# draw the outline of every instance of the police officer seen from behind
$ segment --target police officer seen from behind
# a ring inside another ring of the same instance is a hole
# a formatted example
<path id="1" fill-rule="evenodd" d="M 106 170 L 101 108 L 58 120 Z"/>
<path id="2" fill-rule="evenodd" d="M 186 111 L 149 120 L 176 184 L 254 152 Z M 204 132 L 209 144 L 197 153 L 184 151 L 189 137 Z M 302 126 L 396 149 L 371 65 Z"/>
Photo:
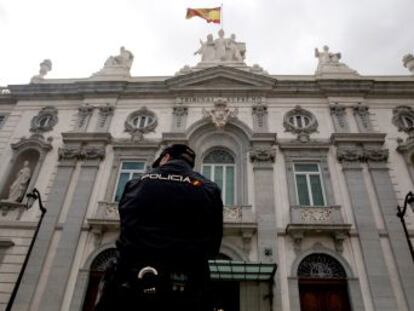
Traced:
<path id="1" fill-rule="evenodd" d="M 217 185 L 193 170 L 196 154 L 187 145 L 175 144 L 165 149 L 154 163 L 151 171 L 140 178 L 128 181 L 119 204 L 119 211 L 121 224 L 120 235 L 117 244 L 119 255 L 118 263 L 106 275 L 102 296 L 95 310 L 138 310 L 178 310 L 193 311 L 208 310 L 208 299 L 205 299 L 205 291 L 209 276 L 208 259 L 217 257 L 221 243 L 223 227 L 223 206 L 220 191 Z"/>

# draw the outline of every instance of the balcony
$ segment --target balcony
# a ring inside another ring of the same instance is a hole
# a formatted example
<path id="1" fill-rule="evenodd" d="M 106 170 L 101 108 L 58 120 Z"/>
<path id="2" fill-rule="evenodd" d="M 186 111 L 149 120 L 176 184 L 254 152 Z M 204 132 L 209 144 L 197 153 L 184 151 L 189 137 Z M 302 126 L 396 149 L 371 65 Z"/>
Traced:
<path id="1" fill-rule="evenodd" d="M 256 230 L 257 226 L 256 220 L 251 206 L 225 206 L 223 211 L 224 223 L 224 232 L 230 234 L 238 233 L 244 236 L 252 236 Z M 94 215 L 86 220 L 93 230 L 97 230 L 99 232 L 110 230 L 119 230 L 119 223 L 118 202 L 111 202 L 99 201 Z"/>
<path id="2" fill-rule="evenodd" d="M 285 231 L 293 238 L 296 251 L 297 250 L 301 250 L 301 243 L 305 236 L 326 235 L 330 236 L 334 239 L 336 250 L 342 253 L 343 249 L 343 242 L 347 235 L 348 235 L 351 228 L 351 224 L 346 224 L 343 219 L 340 206 L 319 207 L 301 206 L 291 206 L 290 211 L 290 221 Z"/>

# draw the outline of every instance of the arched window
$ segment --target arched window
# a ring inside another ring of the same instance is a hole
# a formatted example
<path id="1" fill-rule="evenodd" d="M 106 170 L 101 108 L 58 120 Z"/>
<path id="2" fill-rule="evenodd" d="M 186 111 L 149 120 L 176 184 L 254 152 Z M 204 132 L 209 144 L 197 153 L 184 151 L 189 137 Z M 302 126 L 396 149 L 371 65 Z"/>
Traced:
<path id="1" fill-rule="evenodd" d="M 316 253 L 309 255 L 303 259 L 298 268 L 299 287 L 301 311 L 311 311 L 315 310 L 324 311 L 351 311 L 350 305 L 346 275 L 345 270 L 337 260 L 329 255 Z"/>
<path id="2" fill-rule="evenodd" d="M 85 298 L 83 305 L 83 311 L 95 310 L 95 306 L 98 301 L 100 297 L 101 292 L 103 283 L 102 281 L 104 273 L 107 267 L 115 260 L 117 256 L 117 252 L 115 248 L 112 248 L 105 250 L 98 255 L 91 264 L 89 276 L 89 280 Z"/>
<path id="3" fill-rule="evenodd" d="M 211 152 L 207 154 L 203 161 L 202 168 L 202 173 L 204 176 L 218 184 L 218 185 L 222 191 L 222 197 L 224 205 L 231 206 L 235 204 L 235 191 L 236 193 L 235 184 L 236 173 L 235 170 L 235 161 L 233 156 L 228 152 L 224 150 L 219 149 Z"/>

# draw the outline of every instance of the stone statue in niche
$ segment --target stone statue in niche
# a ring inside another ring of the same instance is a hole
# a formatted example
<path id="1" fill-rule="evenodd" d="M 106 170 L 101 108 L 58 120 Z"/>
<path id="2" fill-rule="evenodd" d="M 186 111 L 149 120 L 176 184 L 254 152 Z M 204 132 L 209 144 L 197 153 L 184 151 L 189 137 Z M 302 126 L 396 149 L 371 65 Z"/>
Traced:
<path id="1" fill-rule="evenodd" d="M 32 77 L 31 79 L 31 83 L 37 83 L 42 81 L 49 71 L 51 71 L 52 67 L 52 63 L 51 60 L 47 59 L 45 59 L 40 65 L 39 74 Z"/>
<path id="2" fill-rule="evenodd" d="M 201 62 L 231 62 L 240 63 L 244 61 L 246 49 L 245 44 L 241 42 L 237 42 L 235 34 L 231 34 L 230 38 L 225 38 L 223 29 L 220 29 L 218 33 L 218 38 L 214 40 L 213 35 L 209 34 L 206 41 L 204 42 L 200 40 L 201 47 L 194 54 L 201 54 Z"/>
<path id="3" fill-rule="evenodd" d="M 24 163 L 23 167 L 17 174 L 15 179 L 12 184 L 11 184 L 7 201 L 16 202 L 21 202 L 23 198 L 31 177 L 31 170 L 29 167 L 29 163 L 28 161 L 24 161 Z"/>

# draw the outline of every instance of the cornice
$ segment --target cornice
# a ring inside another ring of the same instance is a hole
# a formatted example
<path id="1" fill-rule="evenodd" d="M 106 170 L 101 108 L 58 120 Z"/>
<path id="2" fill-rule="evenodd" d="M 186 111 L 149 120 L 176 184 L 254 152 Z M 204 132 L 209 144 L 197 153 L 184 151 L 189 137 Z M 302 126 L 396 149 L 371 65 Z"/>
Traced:
<path id="1" fill-rule="evenodd" d="M 386 135 L 385 133 L 333 133 L 330 138 L 331 142 L 335 145 L 344 144 L 384 144 Z"/>
<path id="2" fill-rule="evenodd" d="M 106 132 L 63 132 L 62 135 L 63 142 L 66 144 L 71 143 L 100 143 L 107 144 L 111 142 L 112 138 L 111 134 Z"/>
<path id="3" fill-rule="evenodd" d="M 161 79 L 148 77 L 145 81 L 93 81 L 87 80 L 50 82 L 46 80 L 42 83 L 35 84 L 13 85 L 7 86 L 11 93 L 5 94 L 0 94 L 0 104 L 12 104 L 20 100 L 35 99 L 83 99 L 89 97 L 97 97 L 114 96 L 123 98 L 142 97 L 173 97 L 180 93 L 191 92 L 195 93 L 212 92 L 215 96 L 221 92 L 242 94 L 246 92 L 260 93 L 268 96 L 299 97 L 303 96 L 312 97 L 325 97 L 330 96 L 376 98 L 414 98 L 414 80 L 409 76 L 400 80 L 386 80 L 387 77 L 381 77 L 381 80 L 377 80 L 373 77 L 363 77 L 354 80 L 344 79 L 319 79 L 310 80 L 305 76 L 298 76 L 296 80 L 288 79 L 252 73 L 233 68 L 219 66 L 184 75 L 167 77 Z M 228 79 L 235 82 L 231 85 L 221 87 L 219 82 L 215 85 L 203 85 L 203 81 L 213 80 L 220 77 Z M 240 86 L 236 85 L 239 80 Z"/>
<path id="4" fill-rule="evenodd" d="M 279 140 L 279 148 L 282 150 L 305 150 L 303 149 L 310 150 L 329 150 L 331 143 L 329 140 L 312 140 L 308 142 L 301 142 L 297 140 Z"/>

